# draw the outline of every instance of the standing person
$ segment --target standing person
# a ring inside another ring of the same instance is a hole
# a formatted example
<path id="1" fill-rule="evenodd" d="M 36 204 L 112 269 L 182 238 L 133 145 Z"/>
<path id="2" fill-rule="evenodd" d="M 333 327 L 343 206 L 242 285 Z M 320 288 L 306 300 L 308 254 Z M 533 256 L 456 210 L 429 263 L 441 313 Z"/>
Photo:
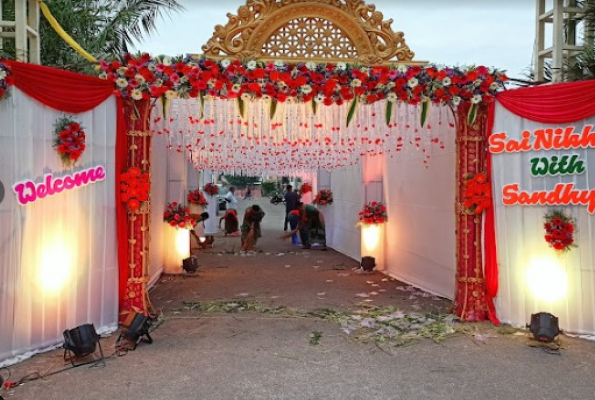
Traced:
<path id="1" fill-rule="evenodd" d="M 325 229 L 324 216 L 317 208 L 312 205 L 305 205 L 301 202 L 298 202 L 298 207 L 300 214 L 300 220 L 298 226 L 301 241 L 304 249 L 310 249 L 312 244 L 316 244 L 320 246 L 320 250 L 327 250 L 326 246 Z"/>
<path id="2" fill-rule="evenodd" d="M 293 191 L 292 185 L 286 185 L 286 192 L 284 196 L 286 212 L 284 223 L 284 231 L 288 231 L 288 216 L 290 212 L 298 208 L 297 204 L 300 200 L 299 194 Z"/>
<path id="3" fill-rule="evenodd" d="M 260 224 L 265 215 L 264 211 L 257 205 L 253 205 L 247 208 L 245 212 L 243 222 L 241 226 L 241 248 L 245 251 L 253 249 L 256 244 L 258 239 L 262 236 Z"/>
<path id="4" fill-rule="evenodd" d="M 234 194 L 235 194 L 235 187 L 232 185 L 229 189 L 228 193 L 225 195 L 225 199 L 227 203 L 227 209 L 230 210 L 237 210 L 238 201 Z"/>

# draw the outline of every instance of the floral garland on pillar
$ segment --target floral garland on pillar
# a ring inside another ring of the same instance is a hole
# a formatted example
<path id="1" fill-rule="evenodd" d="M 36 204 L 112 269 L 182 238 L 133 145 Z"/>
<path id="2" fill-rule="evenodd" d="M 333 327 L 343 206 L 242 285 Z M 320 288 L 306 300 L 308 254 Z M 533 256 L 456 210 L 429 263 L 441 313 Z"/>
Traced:
<path id="1" fill-rule="evenodd" d="M 164 221 L 168 223 L 171 227 L 182 229 L 193 229 L 197 222 L 191 214 L 189 208 L 183 205 L 176 202 L 173 202 L 168 204 L 164 213 Z"/>
<path id="2" fill-rule="evenodd" d="M 489 182 L 485 173 L 481 172 L 474 175 L 470 174 L 465 182 L 465 187 L 463 201 L 463 205 L 470 214 L 480 214 L 492 205 L 491 182 Z"/>
<path id="3" fill-rule="evenodd" d="M 306 182 L 304 182 L 300 187 L 299 192 L 302 196 L 303 195 L 307 193 L 312 192 L 312 186 L 310 183 Z"/>
<path id="4" fill-rule="evenodd" d="M 212 183 L 206 183 L 204 187 L 204 191 L 207 195 L 212 196 L 216 196 L 219 192 L 219 187 L 216 185 Z"/>
<path id="5" fill-rule="evenodd" d="M 130 167 L 126 172 L 121 174 L 120 189 L 120 193 L 121 201 L 127 204 L 128 209 L 131 211 L 136 211 L 141 207 L 141 203 L 145 202 L 149 200 L 150 181 L 150 177 L 148 173 L 144 173 L 137 167 Z"/>
<path id="6" fill-rule="evenodd" d="M 382 224 L 388 221 L 387 207 L 381 202 L 374 201 L 364 205 L 363 210 L 359 214 L 359 221 L 357 225 L 369 225 Z"/>
<path id="7" fill-rule="evenodd" d="M 86 134 L 82 126 L 76 121 L 67 117 L 62 117 L 57 120 L 55 124 L 55 136 L 53 146 L 59 154 L 64 166 L 71 167 L 75 165 L 78 160 L 82 155 L 86 148 L 85 139 L 86 141 Z"/>
<path id="8" fill-rule="evenodd" d="M 321 205 L 329 205 L 333 203 L 333 195 L 331 190 L 329 189 L 321 189 L 317 194 L 314 200 L 313 201 L 314 204 Z"/>

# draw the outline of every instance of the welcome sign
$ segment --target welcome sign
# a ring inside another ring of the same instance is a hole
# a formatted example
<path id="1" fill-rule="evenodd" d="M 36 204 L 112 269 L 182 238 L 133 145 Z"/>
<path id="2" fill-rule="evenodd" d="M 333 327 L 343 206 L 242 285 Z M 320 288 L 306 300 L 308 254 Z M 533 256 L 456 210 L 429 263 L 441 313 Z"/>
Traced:
<path id="1" fill-rule="evenodd" d="M 103 166 L 97 166 L 58 177 L 56 177 L 51 173 L 45 175 L 41 182 L 36 182 L 32 180 L 21 181 L 13 184 L 13 190 L 17 196 L 19 203 L 23 205 L 34 202 L 40 199 L 60 193 L 66 190 L 70 190 L 93 183 L 105 180 L 106 174 Z"/>
<path id="2" fill-rule="evenodd" d="M 528 167 L 533 177 L 578 175 L 586 173 L 586 163 L 576 151 L 580 149 L 595 148 L 595 132 L 592 125 L 586 125 L 578 131 L 575 126 L 569 126 L 565 128 L 544 128 L 522 132 L 519 139 L 512 139 L 504 132 L 492 134 L 489 139 L 489 151 L 493 154 L 545 151 L 549 150 L 568 151 L 568 154 L 560 154 L 542 157 L 537 156 L 530 158 Z M 552 190 L 524 191 L 518 183 L 509 183 L 502 186 L 502 201 L 504 205 L 585 205 L 589 213 L 595 213 L 595 189 L 583 189 L 575 187 L 575 183 L 557 183 Z"/>

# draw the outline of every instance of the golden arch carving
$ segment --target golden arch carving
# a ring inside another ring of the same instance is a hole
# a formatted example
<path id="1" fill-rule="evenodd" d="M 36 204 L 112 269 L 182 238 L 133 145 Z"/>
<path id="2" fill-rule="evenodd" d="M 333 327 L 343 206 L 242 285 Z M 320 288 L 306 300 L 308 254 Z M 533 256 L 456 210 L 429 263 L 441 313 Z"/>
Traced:
<path id="1" fill-rule="evenodd" d="M 414 54 L 406 44 L 403 32 L 394 32 L 391 27 L 392 19 L 385 21 L 382 13 L 376 10 L 375 5 L 368 5 L 362 0 L 248 0 L 246 5 L 239 7 L 237 15 L 227 14 L 228 22 L 225 26 L 217 25 L 213 35 L 202 48 L 205 56 L 212 58 L 234 57 L 240 59 L 267 60 L 282 60 L 288 62 L 310 61 L 325 62 L 357 62 L 368 65 L 393 63 L 416 64 L 426 63 L 413 61 Z"/>

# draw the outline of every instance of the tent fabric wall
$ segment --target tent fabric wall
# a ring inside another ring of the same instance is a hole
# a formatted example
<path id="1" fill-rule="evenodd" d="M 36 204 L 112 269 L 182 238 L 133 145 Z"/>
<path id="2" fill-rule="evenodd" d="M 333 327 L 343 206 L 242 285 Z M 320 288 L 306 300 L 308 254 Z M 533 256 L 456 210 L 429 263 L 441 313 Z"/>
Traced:
<path id="1" fill-rule="evenodd" d="M 61 343 L 63 330 L 92 322 L 100 333 L 117 329 L 118 291 L 118 273 L 115 206 L 115 143 L 117 114 L 115 98 L 111 97 L 92 110 L 73 116 L 85 127 L 87 148 L 73 169 L 65 168 L 53 146 L 55 121 L 64 114 L 49 108 L 32 99 L 15 87 L 11 91 L 11 97 L 0 102 L 0 178 L 5 188 L 5 197 L 0 203 L 0 350 L 0 366 L 14 363 L 19 355 Z M 94 166 L 102 166 L 106 172 L 105 180 L 43 198 L 22 207 L 18 202 L 11 185 L 23 180 L 41 181 L 45 174 L 51 173 L 58 177 Z"/>
<path id="2" fill-rule="evenodd" d="M 385 158 L 384 177 L 384 188 L 389 218 L 385 228 L 386 238 L 385 253 L 386 273 L 393 277 L 435 294 L 452 299 L 454 294 L 456 267 L 456 240 L 455 195 L 456 183 L 455 174 L 456 168 L 455 133 L 446 127 L 443 134 L 445 149 L 441 152 L 433 155 L 426 168 L 424 168 L 422 153 L 413 153 Z"/>
<path id="3" fill-rule="evenodd" d="M 559 317 L 560 327 L 570 332 L 595 333 L 595 248 L 593 244 L 595 232 L 595 216 L 588 213 L 585 206 L 506 206 L 502 204 L 502 186 L 512 183 L 519 183 L 521 190 L 527 191 L 550 190 L 558 183 L 574 182 L 578 189 L 595 189 L 595 153 L 592 148 L 574 150 L 529 151 L 521 153 L 493 154 L 493 185 L 495 189 L 496 227 L 499 268 L 499 292 L 496 304 L 498 315 L 502 321 L 521 326 L 528 322 L 532 313 L 547 311 Z M 556 255 L 544 240 L 543 217 L 548 210 L 561 208 L 577 220 L 576 243 L 578 247 L 561 256 Z M 506 132 L 510 138 L 519 139 L 524 130 L 534 131 L 539 128 L 576 126 L 579 131 L 586 124 L 595 124 L 595 116 L 576 122 L 556 125 L 529 121 L 513 114 L 497 103 L 493 133 Z M 549 157 L 563 154 L 578 154 L 585 163 L 586 170 L 583 174 L 537 177 L 532 176 L 530 170 L 530 159 L 534 157 Z M 551 278 L 556 270 L 550 270 L 552 262 L 560 275 L 552 284 L 546 298 L 533 291 L 537 279 Z"/>

